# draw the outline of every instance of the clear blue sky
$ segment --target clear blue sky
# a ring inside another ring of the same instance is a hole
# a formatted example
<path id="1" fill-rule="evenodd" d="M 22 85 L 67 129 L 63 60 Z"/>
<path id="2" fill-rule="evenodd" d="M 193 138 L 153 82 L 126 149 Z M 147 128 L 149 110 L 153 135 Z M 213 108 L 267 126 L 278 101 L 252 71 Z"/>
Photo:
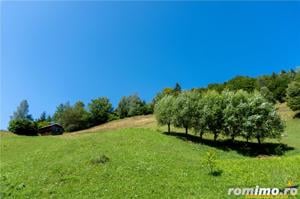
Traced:
<path id="1" fill-rule="evenodd" d="M 95 2 L 36 2 L 1 2 L 1 22 L 1 128 L 6 128 L 10 116 L 22 99 L 28 99 L 31 113 L 37 118 L 43 110 L 52 114 L 59 103 L 69 101 L 73 104 L 77 99 L 87 103 L 90 99 L 102 96 L 108 96 L 115 106 L 122 96 L 136 93 L 149 102 L 155 94 L 164 87 L 172 86 L 178 81 L 184 89 L 203 86 L 213 82 L 223 82 L 236 75 L 256 76 L 293 68 L 300 65 L 300 2 L 291 2 L 287 3 L 273 2 L 266 3 L 260 2 L 215 2 L 211 3 L 205 2 Z"/>

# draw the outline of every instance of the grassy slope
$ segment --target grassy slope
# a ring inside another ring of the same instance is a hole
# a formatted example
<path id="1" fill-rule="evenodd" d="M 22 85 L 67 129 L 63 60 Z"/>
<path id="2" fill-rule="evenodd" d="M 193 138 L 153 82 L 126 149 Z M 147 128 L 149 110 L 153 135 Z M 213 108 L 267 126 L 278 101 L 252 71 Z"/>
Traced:
<path id="1" fill-rule="evenodd" d="M 36 137 L 28 137 L 8 135 L 1 135 L 1 192 L 6 195 L 10 194 L 15 197 L 40 198 L 44 197 L 65 198 L 91 198 L 95 197 L 118 198 L 132 198 L 136 197 L 149 198 L 226 198 L 228 187 L 249 187 L 254 185 L 277 187 L 285 187 L 288 180 L 300 184 L 300 120 L 287 120 L 287 135 L 282 141 L 296 148 L 282 157 L 274 157 L 256 158 L 243 156 L 234 151 L 228 152 L 192 142 L 180 140 L 175 137 L 162 134 L 154 124 L 146 122 L 150 128 L 133 128 L 127 129 L 109 128 L 111 132 L 66 134 L 62 136 Z M 207 150 L 216 150 L 218 158 L 218 167 L 223 170 L 222 175 L 217 177 L 210 176 L 204 163 Z M 106 154 L 111 160 L 105 164 L 96 164 L 91 161 L 101 156 Z M 132 124 L 131 119 L 127 122 Z"/>

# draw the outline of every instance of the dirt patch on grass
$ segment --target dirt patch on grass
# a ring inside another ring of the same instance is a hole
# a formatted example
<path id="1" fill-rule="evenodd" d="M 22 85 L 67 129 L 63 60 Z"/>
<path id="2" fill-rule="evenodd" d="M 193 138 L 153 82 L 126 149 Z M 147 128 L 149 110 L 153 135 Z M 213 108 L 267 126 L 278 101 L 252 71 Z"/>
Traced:
<path id="1" fill-rule="evenodd" d="M 293 118 L 295 114 L 295 112 L 294 112 L 288 107 L 286 103 L 279 103 L 277 104 L 276 105 L 277 111 L 279 115 L 280 115 L 282 119 L 286 121 L 289 120 L 293 119 Z"/>
<path id="2" fill-rule="evenodd" d="M 137 116 L 123 119 L 117 120 L 110 122 L 97 126 L 87 129 L 75 132 L 70 133 L 66 133 L 66 135 L 68 134 L 72 134 L 72 135 L 89 132 L 102 132 L 107 131 L 120 129 L 125 128 L 148 128 L 155 127 L 156 125 L 156 120 L 154 116 L 152 115 L 146 115 L 144 116 Z"/>

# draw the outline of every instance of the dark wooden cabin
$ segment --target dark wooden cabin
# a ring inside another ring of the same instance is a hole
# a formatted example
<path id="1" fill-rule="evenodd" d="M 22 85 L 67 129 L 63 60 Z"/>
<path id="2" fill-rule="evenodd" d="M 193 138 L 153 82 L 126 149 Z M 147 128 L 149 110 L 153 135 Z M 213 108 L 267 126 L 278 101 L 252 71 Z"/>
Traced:
<path id="1" fill-rule="evenodd" d="M 64 130 L 62 126 L 58 124 L 55 123 L 41 128 L 38 130 L 39 135 L 59 135 L 63 134 Z"/>

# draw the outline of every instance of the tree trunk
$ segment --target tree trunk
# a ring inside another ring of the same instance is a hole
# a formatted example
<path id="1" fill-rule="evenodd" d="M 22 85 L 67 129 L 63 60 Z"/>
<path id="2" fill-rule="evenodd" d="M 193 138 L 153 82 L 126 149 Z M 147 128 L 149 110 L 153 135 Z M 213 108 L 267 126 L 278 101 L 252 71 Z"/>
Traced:
<path id="1" fill-rule="evenodd" d="M 170 133 L 170 123 L 168 123 L 168 133 Z"/>
<path id="2" fill-rule="evenodd" d="M 249 143 L 249 137 L 246 137 L 246 142 Z"/>
<path id="3" fill-rule="evenodd" d="M 185 133 L 187 136 L 188 132 L 188 127 L 185 127 Z"/>
<path id="4" fill-rule="evenodd" d="M 260 137 L 257 137 L 257 140 L 260 146 L 261 142 Z"/>
<path id="5" fill-rule="evenodd" d="M 218 134 L 216 133 L 214 133 L 214 141 L 216 141 L 218 136 Z"/>
<path id="6" fill-rule="evenodd" d="M 233 135 L 231 135 L 231 141 L 234 142 L 235 136 Z"/>
<path id="7" fill-rule="evenodd" d="M 203 140 L 203 136 L 204 132 L 202 131 L 200 131 L 200 140 Z"/>

